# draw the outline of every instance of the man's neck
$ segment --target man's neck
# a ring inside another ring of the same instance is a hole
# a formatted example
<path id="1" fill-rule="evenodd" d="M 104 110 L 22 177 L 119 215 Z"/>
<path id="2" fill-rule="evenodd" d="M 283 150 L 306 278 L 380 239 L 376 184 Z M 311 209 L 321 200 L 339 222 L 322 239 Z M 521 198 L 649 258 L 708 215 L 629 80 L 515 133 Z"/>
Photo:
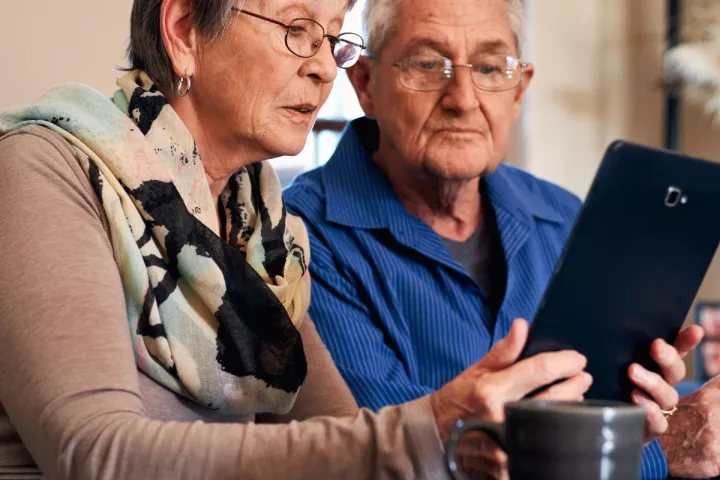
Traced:
<path id="1" fill-rule="evenodd" d="M 442 178 L 427 172 L 421 172 L 405 168 L 403 162 L 397 162 L 379 150 L 374 156 L 374 160 L 384 172 L 400 201 L 408 212 L 425 222 L 441 237 L 457 241 L 465 241 L 478 229 L 483 219 L 479 177 L 460 180 Z"/>

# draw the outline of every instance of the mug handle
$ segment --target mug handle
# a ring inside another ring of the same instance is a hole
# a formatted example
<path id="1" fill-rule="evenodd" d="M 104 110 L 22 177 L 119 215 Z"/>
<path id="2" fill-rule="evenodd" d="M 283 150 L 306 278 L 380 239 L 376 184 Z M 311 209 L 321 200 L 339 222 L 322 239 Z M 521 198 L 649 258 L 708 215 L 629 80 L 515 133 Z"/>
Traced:
<path id="1" fill-rule="evenodd" d="M 459 420 L 452 431 L 446 444 L 446 456 L 447 464 L 451 474 L 455 480 L 467 480 L 467 478 L 462 472 L 460 467 L 455 460 L 455 454 L 456 448 L 462 436 L 471 431 L 479 431 L 484 433 L 502 449 L 506 451 L 505 444 L 505 437 L 504 424 L 481 420 L 468 420 L 470 421 Z"/>

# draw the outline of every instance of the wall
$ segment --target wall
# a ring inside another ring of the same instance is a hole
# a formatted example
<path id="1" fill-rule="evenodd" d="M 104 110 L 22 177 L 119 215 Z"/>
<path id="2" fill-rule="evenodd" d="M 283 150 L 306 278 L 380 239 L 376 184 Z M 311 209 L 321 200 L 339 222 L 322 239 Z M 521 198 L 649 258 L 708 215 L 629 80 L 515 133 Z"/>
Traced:
<path id="1" fill-rule="evenodd" d="M 686 100 L 683 105 L 681 116 L 681 146 L 683 151 L 695 156 L 720 161 L 720 124 L 712 125 L 700 106 Z M 682 36 L 686 38 L 695 38 L 697 29 L 689 23 L 693 16 L 703 15 L 703 5 L 714 4 L 716 0 L 684 0 L 685 6 Z M 705 283 L 699 294 L 699 298 L 706 300 L 720 301 L 720 253 L 719 251 L 714 262 L 714 268 L 710 271 Z M 694 12 L 690 9 L 694 7 L 698 8 Z"/>
<path id="2" fill-rule="evenodd" d="M 681 146 L 682 150 L 697 157 L 720 161 L 720 124 L 712 125 L 701 106 L 694 104 L 690 101 L 684 100 L 681 112 Z M 711 268 L 698 294 L 698 300 L 720 302 L 720 249 L 714 260 Z M 683 36 L 691 35 L 690 26 L 686 24 L 683 29 Z M 687 9 L 693 2 L 689 0 L 685 0 Z"/>
<path id="3" fill-rule="evenodd" d="M 522 128 L 515 132 L 511 161 L 562 185 L 581 196 L 585 194 L 607 144 L 619 137 L 659 147 L 662 141 L 663 95 L 658 85 L 661 78 L 665 19 L 664 0 L 527 0 L 529 12 L 528 48 L 526 58 L 535 63 L 537 74 L 530 91 Z M 115 87 L 116 65 L 122 65 L 128 31 L 128 20 L 131 0 L 100 1 L 96 0 L 0 0 L 0 106 L 29 102 L 53 85 L 67 81 L 82 81 L 110 94 Z M 720 127 L 713 130 L 699 108 L 686 103 L 683 107 L 683 150 L 695 155 L 720 160 Z M 705 300 L 720 300 L 720 258 L 719 254 L 698 296 Z"/>
<path id="4" fill-rule="evenodd" d="M 521 164 L 534 173 L 558 183 L 581 196 L 586 193 L 605 148 L 615 137 L 655 146 L 662 146 L 663 118 L 663 90 L 658 86 L 663 74 L 663 61 L 665 22 L 665 0 L 527 0 L 530 22 L 528 58 L 536 64 L 537 75 L 529 93 L 524 129 L 525 149 Z M 689 154 L 720 161 L 720 125 L 713 128 L 701 108 L 684 101 L 682 112 L 682 149 Z M 699 300 L 720 301 L 720 249 L 697 296 Z M 692 0 L 685 0 L 685 9 L 690 10 Z M 692 309 L 687 320 L 692 322 Z"/>
<path id="5" fill-rule="evenodd" d="M 651 145 L 660 145 L 662 128 L 662 92 L 657 83 L 662 75 L 664 11 L 656 7 L 664 3 L 659 0 L 528 0 L 530 25 L 529 36 L 529 57 L 536 65 L 536 77 L 529 93 L 525 123 L 526 147 L 524 165 L 532 172 L 562 185 L 581 196 L 585 194 L 605 149 L 613 139 L 623 138 Z"/>
<path id="6" fill-rule="evenodd" d="M 0 0 L 0 107 L 15 104 L 31 102 L 49 88 L 60 83 L 71 81 L 86 83 L 109 95 L 115 89 L 115 80 L 119 74 L 114 67 L 124 64 L 123 55 L 129 33 L 129 16 L 131 0 L 114 0 L 110 1 L 88 0 Z"/>

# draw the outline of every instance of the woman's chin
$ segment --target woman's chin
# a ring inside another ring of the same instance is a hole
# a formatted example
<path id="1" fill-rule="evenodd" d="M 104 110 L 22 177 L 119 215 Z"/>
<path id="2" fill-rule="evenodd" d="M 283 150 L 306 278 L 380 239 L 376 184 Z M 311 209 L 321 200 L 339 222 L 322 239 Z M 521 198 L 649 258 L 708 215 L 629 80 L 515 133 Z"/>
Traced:
<path id="1" fill-rule="evenodd" d="M 307 141 L 307 135 L 304 135 L 300 138 L 290 138 L 292 135 L 287 135 L 283 142 L 271 145 L 266 145 L 265 148 L 269 155 L 269 158 L 274 158 L 286 156 L 295 156 L 300 154 L 303 150 Z"/>

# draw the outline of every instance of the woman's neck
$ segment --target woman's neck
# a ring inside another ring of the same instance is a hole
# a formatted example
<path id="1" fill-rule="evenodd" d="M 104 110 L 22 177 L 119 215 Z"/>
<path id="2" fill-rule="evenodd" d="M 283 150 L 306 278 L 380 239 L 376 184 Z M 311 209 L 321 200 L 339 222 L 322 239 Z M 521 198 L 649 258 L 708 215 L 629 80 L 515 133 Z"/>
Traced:
<path id="1" fill-rule="evenodd" d="M 255 146 L 246 145 L 236 136 L 223 137 L 221 132 L 228 131 L 220 125 L 216 126 L 200 120 L 197 111 L 189 97 L 175 97 L 169 100 L 171 105 L 191 134 L 197 146 L 213 200 L 216 204 L 232 175 L 245 166 L 267 159 L 267 152 L 262 151 Z"/>

